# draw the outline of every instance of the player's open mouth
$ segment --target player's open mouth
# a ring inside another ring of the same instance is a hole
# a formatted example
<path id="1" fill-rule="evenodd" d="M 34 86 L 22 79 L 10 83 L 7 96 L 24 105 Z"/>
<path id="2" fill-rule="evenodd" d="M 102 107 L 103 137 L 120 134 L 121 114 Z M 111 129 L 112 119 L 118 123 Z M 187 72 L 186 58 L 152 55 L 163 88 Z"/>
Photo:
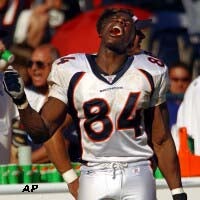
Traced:
<path id="1" fill-rule="evenodd" d="M 117 26 L 113 26 L 111 30 L 110 31 L 111 35 L 114 36 L 121 36 L 123 32 L 122 31 L 121 27 Z"/>

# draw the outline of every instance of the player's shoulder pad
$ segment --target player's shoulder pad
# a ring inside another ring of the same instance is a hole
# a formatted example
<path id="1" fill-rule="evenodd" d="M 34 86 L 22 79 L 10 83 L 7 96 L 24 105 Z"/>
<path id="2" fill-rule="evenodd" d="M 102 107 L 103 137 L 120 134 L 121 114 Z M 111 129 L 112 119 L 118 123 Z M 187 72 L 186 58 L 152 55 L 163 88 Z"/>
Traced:
<path id="1" fill-rule="evenodd" d="M 78 53 L 74 54 L 71 54 L 61 57 L 54 61 L 53 65 L 52 66 L 52 70 L 50 71 L 53 71 L 52 74 L 56 71 L 57 71 L 57 73 L 61 74 L 65 73 L 64 74 L 68 73 L 69 74 L 73 74 L 79 71 L 86 71 L 86 66 L 85 64 L 87 61 L 86 55 L 83 53 Z"/>
<path id="2" fill-rule="evenodd" d="M 69 54 L 61 57 L 54 61 L 53 65 L 62 66 L 69 65 L 73 65 L 80 62 L 82 58 L 83 59 L 85 56 L 85 54 L 83 53 L 77 53 L 73 54 Z"/>
<path id="3" fill-rule="evenodd" d="M 167 73 L 168 68 L 162 60 L 152 55 L 151 53 L 147 52 L 142 52 L 142 53 L 135 55 L 134 54 L 134 58 L 133 63 L 135 68 L 142 69 L 148 72 L 153 75 L 155 75 Z"/>

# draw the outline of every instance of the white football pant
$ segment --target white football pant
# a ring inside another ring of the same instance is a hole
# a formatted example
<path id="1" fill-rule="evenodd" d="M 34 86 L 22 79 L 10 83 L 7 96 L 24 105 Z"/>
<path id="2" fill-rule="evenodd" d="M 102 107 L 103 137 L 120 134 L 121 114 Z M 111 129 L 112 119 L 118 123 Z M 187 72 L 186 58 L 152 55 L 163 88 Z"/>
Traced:
<path id="1" fill-rule="evenodd" d="M 79 181 L 79 195 L 78 200 L 156 200 L 156 187 L 155 180 L 153 176 L 153 172 L 150 166 L 150 163 L 145 161 L 146 162 L 130 163 L 120 163 L 116 162 L 108 163 L 90 163 L 86 166 L 87 165 L 82 165 L 81 170 L 81 175 Z"/>

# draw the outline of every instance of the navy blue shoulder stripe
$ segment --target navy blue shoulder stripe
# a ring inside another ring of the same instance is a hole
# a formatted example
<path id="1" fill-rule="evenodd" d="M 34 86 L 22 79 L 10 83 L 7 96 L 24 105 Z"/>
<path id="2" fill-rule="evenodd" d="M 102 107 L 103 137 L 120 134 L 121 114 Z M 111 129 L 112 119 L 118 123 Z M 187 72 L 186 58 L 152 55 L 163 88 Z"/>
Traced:
<path id="1" fill-rule="evenodd" d="M 76 130 L 78 134 L 78 139 L 81 144 L 80 133 L 79 120 L 77 114 L 77 110 L 75 108 L 73 98 L 74 100 L 74 92 L 75 88 L 80 80 L 81 80 L 82 76 L 86 73 L 84 72 L 77 72 L 72 78 L 69 85 L 68 94 L 67 93 L 68 97 L 68 112 L 71 116 L 73 120 L 74 124 L 76 128 Z M 82 153 L 82 148 L 81 150 L 81 155 Z"/>
<path id="2" fill-rule="evenodd" d="M 67 92 L 68 98 L 68 105 L 69 113 L 73 116 L 77 116 L 77 113 L 74 106 L 73 100 L 74 96 L 74 92 L 75 88 L 79 81 L 85 73 L 86 72 L 76 72 L 78 73 L 74 74 L 70 81 L 69 85 L 68 94 Z"/>
<path id="3" fill-rule="evenodd" d="M 151 88 L 151 97 L 154 91 L 155 87 L 152 75 L 148 72 L 142 69 L 139 69 L 147 78 L 150 84 Z"/>

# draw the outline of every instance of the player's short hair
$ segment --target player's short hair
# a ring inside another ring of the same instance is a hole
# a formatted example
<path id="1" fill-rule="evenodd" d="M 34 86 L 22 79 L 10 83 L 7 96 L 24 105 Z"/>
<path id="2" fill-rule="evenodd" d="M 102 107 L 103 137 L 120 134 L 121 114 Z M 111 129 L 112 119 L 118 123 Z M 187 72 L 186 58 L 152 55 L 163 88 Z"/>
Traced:
<path id="1" fill-rule="evenodd" d="M 120 12 L 120 13 L 124 13 L 129 15 L 131 18 L 135 15 L 133 13 L 130 9 L 116 8 L 110 8 L 108 9 L 107 9 L 102 13 L 97 22 L 96 25 L 97 30 L 98 34 L 101 32 L 104 21 L 105 21 L 111 16 L 115 15 Z"/>

